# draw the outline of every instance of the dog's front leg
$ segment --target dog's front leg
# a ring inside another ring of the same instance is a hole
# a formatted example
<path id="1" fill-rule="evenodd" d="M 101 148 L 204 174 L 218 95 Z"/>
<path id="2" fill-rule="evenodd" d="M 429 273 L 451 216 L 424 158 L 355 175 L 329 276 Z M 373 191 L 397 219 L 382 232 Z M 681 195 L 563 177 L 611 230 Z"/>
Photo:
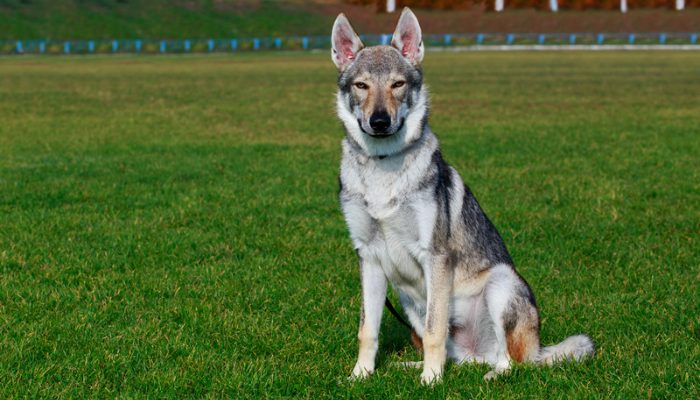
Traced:
<path id="1" fill-rule="evenodd" d="M 363 257 L 358 250 L 362 288 L 362 301 L 359 330 L 359 353 L 357 362 L 349 379 L 366 378 L 375 371 L 375 359 L 378 349 L 378 338 L 387 288 L 387 279 L 384 272 L 379 263 L 374 257 Z"/>
<path id="2" fill-rule="evenodd" d="M 453 271 L 447 263 L 447 257 L 434 257 L 432 264 L 426 270 L 428 303 L 426 318 L 426 331 L 423 339 L 424 353 L 424 369 L 421 375 L 421 383 L 430 384 L 439 381 L 442 375 L 447 355 L 446 345 L 448 332 L 449 306 L 452 288 Z"/>

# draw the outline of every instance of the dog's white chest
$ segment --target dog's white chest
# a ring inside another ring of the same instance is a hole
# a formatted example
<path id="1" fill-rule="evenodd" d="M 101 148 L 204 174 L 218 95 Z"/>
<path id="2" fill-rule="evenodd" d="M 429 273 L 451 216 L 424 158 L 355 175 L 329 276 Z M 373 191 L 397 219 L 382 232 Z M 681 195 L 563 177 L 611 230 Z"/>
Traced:
<path id="1" fill-rule="evenodd" d="M 341 202 L 352 239 L 362 258 L 375 260 L 381 267 L 394 288 L 423 304 L 427 295 L 425 285 L 425 267 L 429 264 L 432 235 L 435 224 L 437 208 L 432 191 L 420 188 L 420 184 L 425 177 L 430 166 L 430 156 L 438 146 L 433 136 L 427 136 L 425 146 L 385 159 L 370 158 L 357 153 L 345 142 L 341 169 L 342 195 Z"/>
<path id="2" fill-rule="evenodd" d="M 417 300 L 424 299 L 427 295 L 425 286 L 423 265 L 428 257 L 428 252 L 421 244 L 421 230 L 415 210 L 405 203 L 397 205 L 387 217 L 378 220 L 380 235 L 370 244 L 378 258 L 386 276 L 394 288 L 413 297 Z"/>
<path id="3" fill-rule="evenodd" d="M 401 185 L 405 186 L 400 177 L 388 177 L 378 173 L 373 176 L 363 176 L 362 183 L 361 200 L 354 203 L 355 205 L 346 204 L 346 220 L 357 247 L 370 254 L 378 261 L 388 279 L 394 288 L 420 301 L 425 299 L 426 293 L 424 278 L 424 265 L 429 259 L 429 250 L 435 215 L 435 207 L 433 203 L 413 194 L 409 194 L 402 190 Z"/>
<path id="4" fill-rule="evenodd" d="M 385 187 L 367 194 L 365 197 L 366 207 L 366 212 L 373 218 L 378 221 L 383 222 L 393 221 L 397 219 L 403 219 L 406 209 L 401 215 L 400 210 L 401 203 L 398 196 L 391 194 L 391 188 Z"/>
<path id="5" fill-rule="evenodd" d="M 405 189 L 402 185 L 402 177 L 395 171 L 374 167 L 357 171 L 360 178 L 361 190 L 362 195 L 365 201 L 366 210 L 374 219 L 382 221 L 394 217 L 402 218 L 399 216 L 393 216 L 399 211 L 399 207 L 404 199 L 405 193 Z"/>

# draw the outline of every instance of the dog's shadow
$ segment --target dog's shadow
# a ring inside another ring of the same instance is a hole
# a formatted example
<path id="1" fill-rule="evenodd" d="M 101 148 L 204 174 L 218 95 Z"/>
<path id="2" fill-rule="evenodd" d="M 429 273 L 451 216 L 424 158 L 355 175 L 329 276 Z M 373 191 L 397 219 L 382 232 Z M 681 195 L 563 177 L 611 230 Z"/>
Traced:
<path id="1" fill-rule="evenodd" d="M 377 357 L 378 364 L 390 363 L 396 361 L 400 358 L 403 361 L 417 361 L 421 359 L 420 352 L 414 345 L 411 339 L 411 330 L 400 322 L 385 309 L 380 332 L 379 345 L 379 351 Z"/>

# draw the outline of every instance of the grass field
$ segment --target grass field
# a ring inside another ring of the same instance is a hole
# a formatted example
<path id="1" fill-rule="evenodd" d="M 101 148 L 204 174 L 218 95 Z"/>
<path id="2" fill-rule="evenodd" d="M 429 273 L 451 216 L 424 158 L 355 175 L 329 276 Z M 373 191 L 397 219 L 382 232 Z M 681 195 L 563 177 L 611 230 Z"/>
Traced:
<path id="1" fill-rule="evenodd" d="M 540 306 L 543 345 L 577 333 L 588 333 L 598 345 L 597 358 L 580 365 L 565 364 L 546 369 L 522 364 L 496 382 L 483 382 L 486 366 L 448 366 L 443 383 L 432 388 L 419 385 L 420 372 L 389 369 L 390 362 L 419 360 L 406 329 L 385 312 L 376 375 L 364 383 L 345 384 L 356 358 L 360 292 L 355 256 L 336 200 L 341 128 L 332 111 L 336 73 L 328 55 L 267 55 L 232 57 L 32 58 L 0 59 L 0 398 L 194 398 L 277 397 L 322 398 L 694 398 L 700 397 L 700 96 L 700 56 L 696 53 L 539 52 L 427 54 L 424 71 L 432 93 L 431 125 L 441 139 L 446 159 L 461 173 L 501 233 L 519 269 L 532 286 Z"/>

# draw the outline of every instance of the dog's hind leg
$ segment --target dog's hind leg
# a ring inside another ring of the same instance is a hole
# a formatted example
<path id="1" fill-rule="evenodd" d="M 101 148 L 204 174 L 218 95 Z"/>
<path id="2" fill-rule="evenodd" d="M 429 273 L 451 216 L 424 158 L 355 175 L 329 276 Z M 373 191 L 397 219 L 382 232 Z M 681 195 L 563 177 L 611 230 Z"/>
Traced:
<path id="1" fill-rule="evenodd" d="M 497 265 L 490 274 L 484 294 L 488 311 L 493 323 L 495 341 L 492 356 L 492 363 L 494 370 L 485 375 L 484 379 L 489 380 L 509 371 L 512 361 L 522 362 L 535 360 L 539 351 L 539 317 L 532 292 L 525 282 L 512 268 L 506 265 Z"/>
<path id="2" fill-rule="evenodd" d="M 511 273 L 506 265 L 498 265 L 491 270 L 486 286 L 484 294 L 487 309 L 493 324 L 494 344 L 491 355 L 490 360 L 494 370 L 488 373 L 484 377 L 485 380 L 490 380 L 495 378 L 499 375 L 508 371 L 510 368 L 511 359 L 508 353 L 506 337 L 506 330 L 504 318 L 504 314 L 506 314 L 513 288 Z"/>

